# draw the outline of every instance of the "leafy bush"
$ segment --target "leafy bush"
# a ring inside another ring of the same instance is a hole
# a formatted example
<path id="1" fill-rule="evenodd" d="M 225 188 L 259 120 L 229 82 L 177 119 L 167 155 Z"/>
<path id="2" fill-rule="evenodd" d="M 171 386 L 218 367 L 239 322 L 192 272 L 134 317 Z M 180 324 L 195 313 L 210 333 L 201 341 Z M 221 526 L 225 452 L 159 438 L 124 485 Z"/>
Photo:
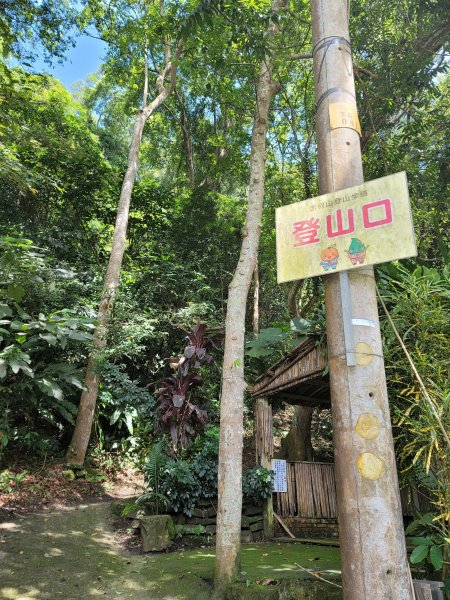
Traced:
<path id="1" fill-rule="evenodd" d="M 27 421 L 26 429 L 30 434 L 30 422 L 34 430 L 40 429 L 44 433 L 45 427 L 49 427 L 54 431 L 61 431 L 67 424 L 74 425 L 77 407 L 73 397 L 75 391 L 84 388 L 76 360 L 80 358 L 78 346 L 84 347 L 92 338 L 90 331 L 94 325 L 91 319 L 79 316 L 67 309 L 50 315 L 40 314 L 34 318 L 28 314 L 15 302 L 2 301 L 0 305 L 0 377 L 2 392 L 0 407 L 3 416 L 1 424 L 1 445 L 4 449 L 10 440 L 17 440 L 24 448 L 26 440 L 20 432 L 25 416 Z"/>
<path id="2" fill-rule="evenodd" d="M 33 245 L 31 241 L 21 237 L 0 236 L 0 415 L 0 455 L 12 440 L 20 448 L 34 452 L 56 450 L 55 444 L 49 440 L 56 435 L 60 435 L 68 424 L 73 424 L 77 409 L 74 393 L 78 396 L 79 391 L 83 386 L 77 364 L 84 358 L 85 346 L 92 340 L 93 320 L 76 310 L 66 308 L 55 310 L 51 300 L 60 282 L 75 277 L 74 273 L 53 263 L 45 251 Z"/>
<path id="3" fill-rule="evenodd" d="M 243 497 L 256 504 L 260 504 L 272 495 L 273 491 L 273 472 L 260 466 L 254 468 L 248 469 L 243 473 Z"/>
<path id="4" fill-rule="evenodd" d="M 388 322 L 383 319 L 381 323 L 383 332 L 388 390 L 392 405 L 394 431 L 401 477 L 405 482 L 421 489 L 432 501 L 442 522 L 448 522 L 450 515 L 450 457 L 447 441 L 442 430 L 450 431 L 450 382 L 448 364 L 450 352 L 450 264 L 440 271 L 424 267 L 418 267 L 411 271 L 403 266 L 384 265 L 380 272 L 380 289 L 395 324 L 427 389 L 429 398 L 434 407 L 432 411 L 416 378 Z"/>
<path id="5" fill-rule="evenodd" d="M 118 365 L 107 362 L 101 366 L 101 385 L 97 404 L 98 420 L 99 445 L 102 450 L 120 450 L 125 453 L 139 450 L 142 445 L 146 445 L 148 437 L 145 433 L 152 427 L 154 419 L 155 400 L 148 390 L 139 386 L 136 382 L 131 380 L 127 373 Z"/>
<path id="6" fill-rule="evenodd" d="M 15 475 L 8 470 L 3 470 L 0 474 L 0 493 L 10 494 L 22 484 L 28 472 L 24 470 Z"/>
<path id="7" fill-rule="evenodd" d="M 270 365 L 284 357 L 288 353 L 306 340 L 309 335 L 314 335 L 319 343 L 324 342 L 325 328 L 325 314 L 317 309 L 312 320 L 305 319 L 300 317 L 294 317 L 287 323 L 276 323 L 272 326 L 267 328 L 262 328 L 256 336 L 248 333 L 245 344 L 245 355 L 251 358 L 250 367 L 253 372 L 253 376 L 260 374 Z"/>
<path id="8" fill-rule="evenodd" d="M 195 451 L 188 457 L 182 460 L 172 460 L 166 463 L 160 474 L 159 490 L 168 501 L 171 509 L 175 512 L 181 512 L 191 517 L 194 510 L 202 500 L 211 500 L 217 498 L 218 456 L 218 428 L 209 426 L 204 435 L 195 439 Z M 270 496 L 273 490 L 272 479 L 272 472 L 262 467 L 257 467 L 246 470 L 243 475 L 243 494 L 246 499 L 254 503 L 259 504 Z M 147 474 L 146 479 L 148 486 L 151 478 Z"/>
<path id="9" fill-rule="evenodd" d="M 433 576 L 433 571 L 441 571 L 444 563 L 444 557 L 447 556 L 450 548 L 450 540 L 441 529 L 434 513 L 428 513 L 414 521 L 406 528 L 406 535 L 413 535 L 411 542 L 415 546 L 410 556 L 410 560 L 411 564 L 425 564 L 429 576 Z"/>
<path id="10" fill-rule="evenodd" d="M 204 499 L 215 498 L 217 495 L 217 476 L 218 468 L 217 459 L 210 457 L 205 457 L 198 454 L 191 464 L 191 467 L 201 489 L 201 498 Z"/>
<path id="11" fill-rule="evenodd" d="M 216 427 L 210 427 L 205 431 L 205 435 L 200 438 L 202 441 L 202 446 L 194 455 L 191 462 L 192 470 L 201 488 L 201 499 L 208 499 L 217 496 L 218 457 L 219 447 L 219 429 Z"/>
<path id="12" fill-rule="evenodd" d="M 174 512 L 182 512 L 188 516 L 192 516 L 193 512 L 202 496 L 202 491 L 200 484 L 193 471 L 192 466 L 189 462 L 182 460 L 173 460 L 166 464 L 161 485 L 164 494 L 167 498 L 171 507 Z"/>
<path id="13" fill-rule="evenodd" d="M 184 460 L 170 461 L 167 465 L 163 475 L 162 484 L 162 489 L 169 500 L 172 508 L 175 512 L 182 512 L 190 517 L 200 501 L 216 498 L 217 494 L 218 459 L 219 437 L 219 428 L 209 426 L 202 436 L 197 436 L 191 451 Z"/>
<path id="14" fill-rule="evenodd" d="M 389 397 L 391 401 L 394 431 L 401 483 L 412 485 L 429 498 L 435 513 L 426 515 L 412 524 L 407 531 L 414 534 L 413 543 L 415 547 L 409 560 L 414 564 L 424 564 L 431 576 L 431 567 L 442 572 L 444 580 L 448 571 L 448 525 L 450 517 L 450 459 L 447 438 L 444 433 L 450 431 L 450 384 L 448 362 L 450 351 L 450 264 L 440 270 L 408 264 L 403 265 L 388 264 L 379 268 L 380 290 L 391 316 L 426 387 L 427 399 L 389 323 L 383 318 L 381 322 L 383 336 Z"/>

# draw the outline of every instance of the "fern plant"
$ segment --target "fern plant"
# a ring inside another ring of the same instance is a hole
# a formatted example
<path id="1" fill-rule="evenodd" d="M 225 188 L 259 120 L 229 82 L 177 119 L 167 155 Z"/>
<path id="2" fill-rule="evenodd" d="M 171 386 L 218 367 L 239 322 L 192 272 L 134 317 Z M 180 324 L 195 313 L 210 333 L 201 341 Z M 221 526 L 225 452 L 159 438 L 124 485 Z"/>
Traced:
<path id="1" fill-rule="evenodd" d="M 162 507 L 165 511 L 169 504 L 168 498 L 160 491 L 161 485 L 161 480 L 164 469 L 168 461 L 168 457 L 165 451 L 165 439 L 160 439 L 152 445 L 147 456 L 145 467 L 145 480 L 147 488 L 146 492 L 138 498 L 137 503 L 143 503 L 150 506 L 154 514 L 159 514 Z"/>

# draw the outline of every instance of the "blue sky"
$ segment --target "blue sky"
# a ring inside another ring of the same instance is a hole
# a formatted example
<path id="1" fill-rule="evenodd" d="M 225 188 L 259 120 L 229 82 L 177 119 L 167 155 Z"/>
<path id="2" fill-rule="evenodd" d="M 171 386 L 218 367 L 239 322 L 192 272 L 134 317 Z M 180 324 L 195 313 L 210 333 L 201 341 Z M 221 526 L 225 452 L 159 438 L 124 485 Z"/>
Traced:
<path id="1" fill-rule="evenodd" d="M 76 47 L 69 50 L 66 55 L 66 60 L 61 64 L 56 63 L 50 66 L 45 64 L 43 60 L 36 60 L 33 66 L 33 70 L 39 72 L 46 72 L 50 74 L 61 81 L 66 88 L 70 90 L 73 83 L 80 80 L 85 80 L 89 74 L 97 70 L 106 51 L 106 44 L 100 40 L 83 35 L 76 39 Z"/>

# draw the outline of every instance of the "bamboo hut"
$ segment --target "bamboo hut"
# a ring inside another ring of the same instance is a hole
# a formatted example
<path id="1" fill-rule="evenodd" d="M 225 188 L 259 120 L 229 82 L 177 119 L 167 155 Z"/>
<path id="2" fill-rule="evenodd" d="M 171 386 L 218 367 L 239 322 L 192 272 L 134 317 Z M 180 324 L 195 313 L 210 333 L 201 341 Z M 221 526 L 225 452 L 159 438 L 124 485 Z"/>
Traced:
<path id="1" fill-rule="evenodd" d="M 254 384 L 251 391 L 255 404 L 255 443 L 257 463 L 272 469 L 273 449 L 273 437 L 272 406 L 282 403 L 323 408 L 331 408 L 330 391 L 326 352 L 315 337 L 309 337 L 264 373 Z M 334 467 L 334 463 L 286 461 L 286 491 L 275 492 L 265 508 L 264 530 L 267 537 L 272 537 L 274 532 L 273 519 L 273 512 L 291 529 L 302 537 L 326 537 L 337 536 L 337 504 Z M 417 512 L 426 512 L 429 508 L 429 502 L 418 491 L 408 487 L 400 490 L 404 516 L 411 516 Z"/>

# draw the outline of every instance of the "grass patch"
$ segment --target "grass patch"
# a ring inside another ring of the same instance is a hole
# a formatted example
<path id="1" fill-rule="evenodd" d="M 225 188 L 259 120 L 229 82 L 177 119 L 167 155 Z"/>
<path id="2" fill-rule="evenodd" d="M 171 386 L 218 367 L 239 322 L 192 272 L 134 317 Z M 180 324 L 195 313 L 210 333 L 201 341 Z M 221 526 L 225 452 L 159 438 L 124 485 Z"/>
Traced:
<path id="1" fill-rule="evenodd" d="M 328 584 L 322 583 L 314 577 L 297 568 L 295 563 L 330 580 L 340 582 L 340 565 L 339 552 L 337 548 L 295 543 L 269 543 L 243 546 L 241 554 L 241 572 L 238 581 L 229 588 L 226 600 L 253 599 L 271 600 L 276 598 L 309 599 L 320 598 L 320 600 L 337 599 L 342 597 L 340 590 Z M 215 557 L 214 548 L 192 551 L 180 552 L 164 555 L 154 555 L 148 559 L 147 574 L 157 585 L 158 590 L 163 594 L 159 597 L 164 598 L 164 593 L 177 600 L 193 598 L 197 600 L 210 597 L 213 582 Z"/>

